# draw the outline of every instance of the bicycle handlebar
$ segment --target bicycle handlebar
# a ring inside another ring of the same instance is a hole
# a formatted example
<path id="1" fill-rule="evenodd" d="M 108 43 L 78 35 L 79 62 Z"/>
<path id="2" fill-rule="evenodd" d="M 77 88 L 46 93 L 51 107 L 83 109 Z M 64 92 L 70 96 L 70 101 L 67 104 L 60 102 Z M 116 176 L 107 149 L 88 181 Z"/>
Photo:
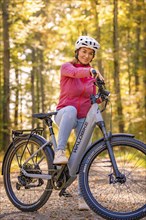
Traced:
<path id="1" fill-rule="evenodd" d="M 101 80 L 98 76 L 96 79 L 97 73 L 95 69 L 92 69 L 92 74 L 94 78 L 96 78 L 95 84 L 98 88 L 98 92 L 99 98 L 100 96 L 103 100 L 107 100 L 109 95 L 110 95 L 110 92 L 109 91 L 105 89 L 105 84 L 103 80 Z"/>
<path id="2" fill-rule="evenodd" d="M 104 81 L 103 81 L 98 78 L 97 77 L 95 84 L 98 88 L 98 92 L 100 96 L 103 100 L 107 99 L 110 94 L 110 92 L 109 91 L 105 89 L 105 85 Z"/>

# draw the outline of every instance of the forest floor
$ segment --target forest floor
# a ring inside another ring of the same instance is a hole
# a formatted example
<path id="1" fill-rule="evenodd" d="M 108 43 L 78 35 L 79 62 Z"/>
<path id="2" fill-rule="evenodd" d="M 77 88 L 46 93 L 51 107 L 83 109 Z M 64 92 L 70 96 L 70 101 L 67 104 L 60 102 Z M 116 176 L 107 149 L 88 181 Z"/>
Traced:
<path id="1" fill-rule="evenodd" d="M 92 211 L 91 210 L 87 211 L 79 211 L 78 208 L 77 188 L 77 184 L 75 181 L 73 185 L 69 187 L 68 192 L 72 193 L 72 197 L 64 198 L 66 197 L 59 197 L 58 192 L 59 191 L 53 191 L 52 195 L 48 201 L 40 210 L 36 212 L 26 213 L 20 211 L 12 205 L 7 196 L 4 188 L 2 176 L 0 174 L 0 219 L 3 220 L 102 220 L 104 219 L 97 215 Z"/>

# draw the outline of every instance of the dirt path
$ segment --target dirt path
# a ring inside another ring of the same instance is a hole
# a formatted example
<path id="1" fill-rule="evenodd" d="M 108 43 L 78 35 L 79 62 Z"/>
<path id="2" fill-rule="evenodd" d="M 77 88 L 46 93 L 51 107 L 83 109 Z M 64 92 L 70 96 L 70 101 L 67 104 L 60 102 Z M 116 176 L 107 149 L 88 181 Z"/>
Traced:
<path id="1" fill-rule="evenodd" d="M 57 191 L 54 191 L 51 196 L 49 201 L 37 212 L 29 213 L 24 213 L 15 208 L 10 202 L 7 197 L 4 188 L 3 183 L 2 176 L 0 176 L 0 219 L 5 220 L 57 220 L 104 220 L 91 211 L 79 211 L 78 208 L 77 190 L 74 190 L 78 187 L 76 187 L 77 183 L 73 183 L 75 184 L 73 186 L 69 188 L 69 192 L 71 193 L 73 197 L 69 198 L 59 197 Z"/>

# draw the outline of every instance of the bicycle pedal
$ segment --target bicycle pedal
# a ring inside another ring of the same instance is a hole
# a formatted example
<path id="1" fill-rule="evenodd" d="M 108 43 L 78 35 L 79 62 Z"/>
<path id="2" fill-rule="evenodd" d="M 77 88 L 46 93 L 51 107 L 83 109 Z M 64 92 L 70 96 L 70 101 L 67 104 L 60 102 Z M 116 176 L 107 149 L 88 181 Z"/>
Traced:
<path id="1" fill-rule="evenodd" d="M 71 197 L 73 196 L 69 193 L 65 191 L 62 195 L 62 196 L 67 197 Z"/>
<path id="2" fill-rule="evenodd" d="M 72 197 L 72 195 L 71 194 L 67 192 L 63 189 L 63 191 L 62 189 L 59 194 L 60 198 L 61 196 L 68 197 Z"/>

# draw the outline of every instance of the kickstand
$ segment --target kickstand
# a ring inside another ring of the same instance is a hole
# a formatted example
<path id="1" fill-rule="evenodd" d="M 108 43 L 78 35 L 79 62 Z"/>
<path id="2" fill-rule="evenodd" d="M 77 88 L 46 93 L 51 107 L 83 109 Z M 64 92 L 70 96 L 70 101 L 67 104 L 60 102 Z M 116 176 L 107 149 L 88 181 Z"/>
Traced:
<path id="1" fill-rule="evenodd" d="M 67 190 L 63 189 L 62 189 L 59 194 L 60 198 L 62 196 L 67 197 L 71 197 L 73 196 L 69 193 L 65 191 Z"/>

